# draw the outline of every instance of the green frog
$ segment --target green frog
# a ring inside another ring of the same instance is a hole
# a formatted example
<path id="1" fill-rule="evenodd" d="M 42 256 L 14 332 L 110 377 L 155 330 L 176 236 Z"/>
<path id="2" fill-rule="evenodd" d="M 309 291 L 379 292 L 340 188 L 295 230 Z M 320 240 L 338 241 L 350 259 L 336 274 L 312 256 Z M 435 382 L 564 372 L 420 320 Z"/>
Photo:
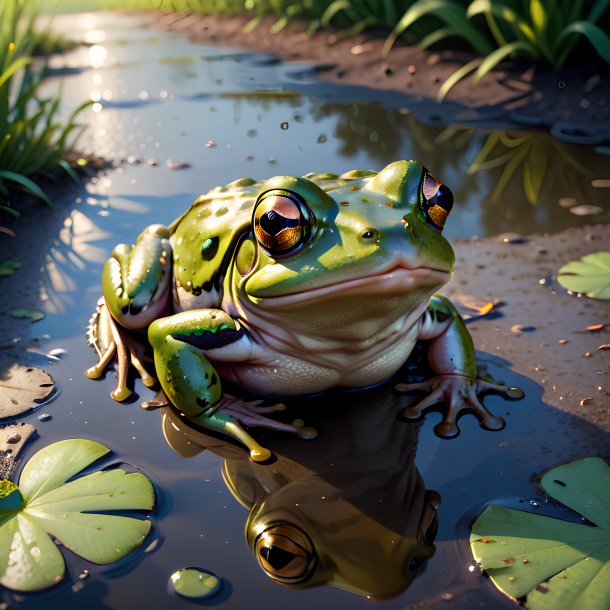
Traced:
<path id="1" fill-rule="evenodd" d="M 478 378 L 473 342 L 458 312 L 448 299 L 435 293 L 451 278 L 455 253 L 441 233 L 453 206 L 452 192 L 417 161 L 403 160 L 392 163 L 379 172 L 355 170 L 339 175 L 330 173 L 272 177 L 264 182 L 243 178 L 201 196 L 169 227 L 157 224 L 146 227 L 134 245 L 116 245 L 101 274 L 104 299 L 97 332 L 105 335 L 98 362 L 86 372 L 91 379 L 101 375 L 117 354 L 118 384 L 111 396 L 120 402 L 130 396 L 126 381 L 130 363 L 137 369 L 146 385 L 152 386 L 156 379 L 147 372 L 128 338 L 129 331 L 145 330 L 154 352 L 154 369 L 163 392 L 178 409 L 205 428 L 230 435 L 246 445 L 253 461 L 266 461 L 272 455 L 245 430 L 252 425 L 294 432 L 305 439 L 315 436 L 315 430 L 302 425 L 278 422 L 267 415 L 285 408 L 284 403 L 266 404 L 259 400 L 248 401 L 222 390 L 223 382 L 269 399 L 320 393 L 334 387 L 363 388 L 381 384 L 396 375 L 419 339 L 429 342 L 428 356 L 434 376 L 425 382 L 395 385 L 397 392 L 419 390 L 429 392 L 416 406 L 405 409 L 406 418 L 417 418 L 433 404 L 444 402 L 443 420 L 434 430 L 443 437 L 457 436 L 460 410 L 474 412 L 485 429 L 501 430 L 505 421 L 487 411 L 478 394 L 492 389 L 515 399 L 522 391 Z"/>

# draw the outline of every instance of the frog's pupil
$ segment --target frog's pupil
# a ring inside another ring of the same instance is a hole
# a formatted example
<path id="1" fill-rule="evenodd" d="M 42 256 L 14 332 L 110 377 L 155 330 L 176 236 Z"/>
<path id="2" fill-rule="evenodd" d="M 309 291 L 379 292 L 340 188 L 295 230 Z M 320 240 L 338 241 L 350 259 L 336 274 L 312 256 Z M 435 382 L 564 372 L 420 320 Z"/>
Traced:
<path id="1" fill-rule="evenodd" d="M 294 228 L 299 226 L 299 222 L 298 219 L 289 219 L 273 211 L 268 211 L 260 218 L 260 226 L 267 234 L 272 236 L 276 235 L 286 228 Z"/>
<path id="2" fill-rule="evenodd" d="M 294 558 L 294 554 L 275 545 L 272 544 L 267 547 L 262 548 L 260 551 L 261 556 L 276 570 L 280 570 L 288 565 Z"/>

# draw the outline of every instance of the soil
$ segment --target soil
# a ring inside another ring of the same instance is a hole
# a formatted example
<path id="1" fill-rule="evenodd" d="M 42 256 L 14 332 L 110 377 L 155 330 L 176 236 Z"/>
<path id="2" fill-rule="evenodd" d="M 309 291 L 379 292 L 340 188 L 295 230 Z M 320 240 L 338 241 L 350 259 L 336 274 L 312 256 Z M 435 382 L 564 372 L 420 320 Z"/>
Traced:
<path id="1" fill-rule="evenodd" d="M 424 123 L 483 125 L 498 128 L 548 129 L 559 139 L 570 142 L 596 145 L 610 143 L 610 66 L 590 59 L 577 58 L 572 65 L 558 70 L 513 62 L 503 62 L 502 68 L 489 73 L 475 86 L 471 77 L 465 78 L 453 87 L 443 103 L 436 103 L 437 91 L 448 77 L 475 56 L 468 53 L 451 51 L 429 52 L 398 42 L 385 59 L 381 52 L 388 31 L 368 31 L 353 37 L 342 31 L 320 29 L 312 36 L 306 35 L 307 23 L 294 19 L 277 34 L 268 32 L 275 20 L 267 17 L 251 33 L 243 32 L 250 16 L 221 16 L 181 13 L 152 13 L 151 26 L 181 32 L 197 43 L 234 46 L 277 55 L 284 61 L 309 63 L 312 71 L 325 80 L 400 92 L 409 96 L 405 104 Z"/>

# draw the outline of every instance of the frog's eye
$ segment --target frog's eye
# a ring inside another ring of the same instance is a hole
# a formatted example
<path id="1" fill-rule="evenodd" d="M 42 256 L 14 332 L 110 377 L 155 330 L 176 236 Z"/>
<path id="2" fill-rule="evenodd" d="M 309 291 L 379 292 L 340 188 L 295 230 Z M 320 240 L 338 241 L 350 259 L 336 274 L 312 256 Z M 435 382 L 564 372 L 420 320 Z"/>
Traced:
<path id="1" fill-rule="evenodd" d="M 255 206 L 253 216 L 253 225 L 255 236 L 263 248 L 272 255 L 283 255 L 292 252 L 307 242 L 312 233 L 313 225 L 313 215 L 301 197 L 294 192 L 279 190 L 274 190 L 261 194 Z"/>
<path id="2" fill-rule="evenodd" d="M 311 573 L 315 565 L 315 553 L 312 542 L 306 534 L 298 528 L 289 524 L 278 524 L 264 531 L 255 540 L 255 554 L 263 570 L 273 579 L 285 583 L 295 583 L 304 581 Z"/>
<path id="3" fill-rule="evenodd" d="M 422 184 L 422 203 L 423 211 L 427 221 L 437 230 L 442 231 L 448 216 L 452 209 L 454 200 L 451 190 L 445 185 L 440 182 L 425 169 Z"/>

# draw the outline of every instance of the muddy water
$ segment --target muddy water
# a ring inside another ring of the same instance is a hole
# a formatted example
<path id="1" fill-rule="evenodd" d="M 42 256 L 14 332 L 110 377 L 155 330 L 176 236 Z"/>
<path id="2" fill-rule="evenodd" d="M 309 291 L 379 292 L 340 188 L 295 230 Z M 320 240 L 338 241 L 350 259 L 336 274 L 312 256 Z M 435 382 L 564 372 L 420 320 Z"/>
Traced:
<path id="1" fill-rule="evenodd" d="M 489 200 L 499 177 L 491 172 L 468 176 L 468 169 L 489 134 L 420 125 L 396 99 L 386 95 L 383 104 L 370 101 L 371 92 L 319 85 L 303 66 L 288 66 L 230 49 L 204 48 L 142 26 L 142 17 L 101 15 L 63 17 L 57 25 L 93 44 L 52 61 L 53 70 L 65 77 L 65 109 L 92 95 L 98 102 L 82 116 L 90 127 L 80 142 L 84 151 L 126 161 L 58 200 L 55 211 L 24 219 L 19 235 L 38 235 L 18 255 L 31 272 L 22 293 L 47 312 L 46 319 L 18 332 L 42 339 L 41 352 L 63 347 L 67 356 L 47 367 L 61 386 L 61 395 L 44 409 L 53 419 L 40 423 L 36 412 L 25 419 L 37 427 L 41 438 L 30 445 L 28 455 L 49 443 L 69 437 L 89 437 L 108 445 L 120 460 L 140 467 L 155 484 L 159 504 L 152 514 L 154 530 L 145 547 L 117 566 L 93 566 L 64 550 L 70 573 L 51 591 L 35 595 L 2 594 L 12 608 L 189 608 L 195 603 L 168 594 L 167 581 L 176 570 L 195 565 L 223 578 L 223 590 L 204 605 L 232 608 L 371 608 L 366 592 L 395 597 L 375 603 L 379 608 L 513 608 L 474 567 L 467 547 L 467 523 L 486 500 L 500 496 L 522 497 L 531 510 L 541 510 L 530 475 L 557 462 L 590 454 L 591 425 L 543 405 L 541 387 L 509 371 L 509 362 L 481 353 L 492 375 L 526 391 L 526 400 L 511 403 L 490 395 L 485 402 L 508 422 L 501 433 L 483 432 L 470 415 L 461 420 L 462 435 L 452 441 L 441 441 L 432 433 L 439 415 L 429 415 L 422 425 L 395 421 L 407 401 L 382 388 L 363 394 L 338 393 L 325 400 L 295 403 L 293 414 L 320 427 L 320 439 L 308 442 L 262 433 L 278 461 L 255 468 L 230 444 L 202 437 L 164 411 L 144 412 L 137 403 L 154 395 L 136 381 L 137 401 L 120 405 L 110 399 L 113 375 L 95 383 L 84 378 L 83 370 L 95 360 L 84 339 L 84 328 L 98 298 L 101 265 L 116 242 L 132 241 L 145 224 L 171 221 L 202 191 L 245 175 L 257 178 L 275 174 L 377 168 L 397 158 L 418 158 L 454 189 L 460 202 L 448 225 L 449 238 L 514 231 L 554 231 L 585 221 L 557 204 L 559 198 L 574 198 L 580 203 L 599 204 L 602 198 L 590 180 L 602 178 L 603 158 L 593 150 L 565 148 L 540 135 L 537 147 L 548 147 L 548 177 L 542 182 L 541 200 L 533 209 L 523 193 L 522 175 L 517 173 L 495 204 Z M 254 506 L 253 527 L 287 519 L 307 530 L 319 554 L 314 589 L 297 590 L 278 585 L 262 572 L 246 543 L 244 530 L 250 511 L 243 505 Z M 435 554 L 425 542 L 426 489 L 441 496 Z M 561 161 L 568 150 L 587 171 Z M 339 535 L 345 525 L 354 528 L 348 541 Z M 37 233 L 42 218 L 49 228 Z M 332 416 L 321 416 L 330 403 Z M 90 577 L 77 579 L 84 568 Z"/>

